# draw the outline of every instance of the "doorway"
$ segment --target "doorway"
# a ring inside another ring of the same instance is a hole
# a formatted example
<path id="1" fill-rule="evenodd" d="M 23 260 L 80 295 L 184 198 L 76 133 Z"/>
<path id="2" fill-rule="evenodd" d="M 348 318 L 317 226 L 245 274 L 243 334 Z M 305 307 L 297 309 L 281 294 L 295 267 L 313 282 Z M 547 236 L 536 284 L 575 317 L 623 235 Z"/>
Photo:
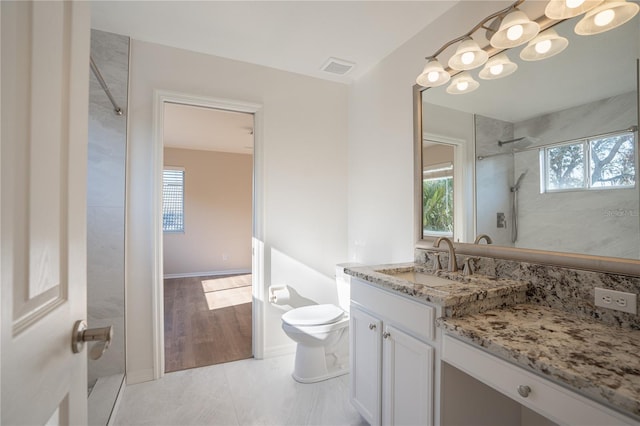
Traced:
<path id="1" fill-rule="evenodd" d="M 162 218 L 164 338 L 164 371 L 168 372 L 249 358 L 252 354 L 252 259 L 254 114 L 245 112 L 165 101 L 163 105 L 163 129 Z"/>

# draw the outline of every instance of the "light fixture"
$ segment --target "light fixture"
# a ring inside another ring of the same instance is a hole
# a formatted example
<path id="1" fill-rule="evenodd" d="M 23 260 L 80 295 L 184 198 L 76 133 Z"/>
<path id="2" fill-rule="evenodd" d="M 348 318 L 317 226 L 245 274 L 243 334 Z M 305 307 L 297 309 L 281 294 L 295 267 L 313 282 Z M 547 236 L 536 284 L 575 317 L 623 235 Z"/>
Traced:
<path id="1" fill-rule="evenodd" d="M 545 9 L 545 14 L 548 18 L 556 20 L 566 19 L 577 16 L 590 10 L 602 3 L 604 0 L 550 0 Z"/>
<path id="2" fill-rule="evenodd" d="M 501 53 L 490 58 L 483 69 L 479 72 L 479 77 L 486 80 L 496 79 L 508 76 L 517 70 L 518 66 L 509 59 L 505 53 Z"/>
<path id="3" fill-rule="evenodd" d="M 503 49 L 515 47 L 525 43 L 534 38 L 538 33 L 540 29 L 539 24 L 529 19 L 525 13 L 516 8 L 502 19 L 498 31 L 490 38 L 490 43 L 493 47 Z"/>
<path id="4" fill-rule="evenodd" d="M 617 27 L 629 21 L 637 14 L 640 7 L 638 4 L 629 2 L 622 0 L 605 0 L 602 4 L 591 10 L 576 24 L 575 30 L 576 34 L 583 35 L 592 35 L 601 33 Z"/>
<path id="5" fill-rule="evenodd" d="M 488 53 L 480 48 L 480 46 L 470 36 L 460 43 L 455 54 L 449 59 L 448 64 L 450 68 L 457 70 L 470 70 L 478 67 L 484 64 L 488 58 Z"/>
<path id="6" fill-rule="evenodd" d="M 450 94 L 463 94 L 471 92 L 475 90 L 479 87 L 479 83 L 475 80 L 472 77 L 467 71 L 461 73 L 454 77 L 452 82 L 445 91 Z"/>
<path id="7" fill-rule="evenodd" d="M 435 58 L 431 58 L 424 68 L 421 74 L 417 77 L 416 81 L 420 86 L 427 87 L 435 87 L 440 86 L 446 83 L 450 80 L 450 74 L 444 70 L 443 66 Z"/>
<path id="8" fill-rule="evenodd" d="M 568 45 L 568 40 L 565 38 L 558 35 L 556 31 L 552 29 L 548 29 L 540 34 L 532 40 L 529 43 L 520 53 L 520 59 L 527 61 L 533 61 L 545 59 L 553 56 L 563 51 Z"/>

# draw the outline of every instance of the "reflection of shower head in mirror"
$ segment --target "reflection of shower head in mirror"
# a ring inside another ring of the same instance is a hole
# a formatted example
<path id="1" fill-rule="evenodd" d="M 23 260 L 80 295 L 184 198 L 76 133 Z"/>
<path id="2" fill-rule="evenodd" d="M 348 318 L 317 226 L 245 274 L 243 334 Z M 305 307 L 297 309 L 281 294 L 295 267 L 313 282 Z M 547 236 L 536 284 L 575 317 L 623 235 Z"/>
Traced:
<path id="1" fill-rule="evenodd" d="M 515 184 L 510 188 L 511 192 L 516 192 L 520 189 L 521 183 L 524 177 L 528 172 L 528 169 L 525 169 L 525 170 L 518 178 Z"/>
<path id="2" fill-rule="evenodd" d="M 521 137 L 509 140 L 503 141 L 498 140 L 498 145 L 501 147 L 507 144 L 513 144 L 513 149 L 522 149 L 529 146 L 534 143 L 538 142 L 537 138 L 526 136 Z"/>

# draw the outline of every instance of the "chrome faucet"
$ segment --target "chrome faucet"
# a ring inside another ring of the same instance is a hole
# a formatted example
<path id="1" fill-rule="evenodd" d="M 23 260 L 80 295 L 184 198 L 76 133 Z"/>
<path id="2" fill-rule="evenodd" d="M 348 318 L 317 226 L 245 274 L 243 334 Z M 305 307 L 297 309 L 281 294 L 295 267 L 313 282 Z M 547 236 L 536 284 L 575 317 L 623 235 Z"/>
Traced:
<path id="1" fill-rule="evenodd" d="M 486 234 L 479 234 L 475 239 L 474 244 L 479 244 L 482 239 L 486 239 L 485 240 L 487 244 L 492 244 L 492 239 Z"/>
<path id="2" fill-rule="evenodd" d="M 448 272 L 457 272 L 458 268 L 456 260 L 455 250 L 453 244 L 449 238 L 443 237 L 439 237 L 434 243 L 433 247 L 438 248 L 441 242 L 444 241 L 448 244 L 448 252 L 449 256 L 448 263 Z"/>

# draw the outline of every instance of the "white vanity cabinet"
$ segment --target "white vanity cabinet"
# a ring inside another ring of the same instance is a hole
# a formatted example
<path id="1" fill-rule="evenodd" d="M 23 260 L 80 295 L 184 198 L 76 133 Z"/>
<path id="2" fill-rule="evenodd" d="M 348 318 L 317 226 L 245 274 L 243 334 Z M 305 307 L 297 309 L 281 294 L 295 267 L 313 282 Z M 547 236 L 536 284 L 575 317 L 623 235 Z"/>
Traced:
<path id="1" fill-rule="evenodd" d="M 351 290 L 350 336 L 351 364 L 351 401 L 365 419 L 372 425 L 433 425 L 434 351 L 433 345 L 435 308 L 401 297 L 352 279 Z"/>

